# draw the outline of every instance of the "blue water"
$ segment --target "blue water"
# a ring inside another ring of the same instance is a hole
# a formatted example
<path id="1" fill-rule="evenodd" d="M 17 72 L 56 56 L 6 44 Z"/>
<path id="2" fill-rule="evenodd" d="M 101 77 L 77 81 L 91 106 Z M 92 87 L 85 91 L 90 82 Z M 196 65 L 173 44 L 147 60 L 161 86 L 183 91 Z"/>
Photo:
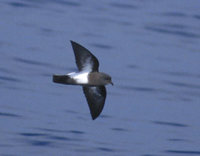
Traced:
<path id="1" fill-rule="evenodd" d="M 122 1 L 106 0 L 97 1 L 87 0 L 46 0 L 0 0 L 0 7 L 0 127 L 0 156 L 38 156 L 61 155 L 80 156 L 108 155 L 119 156 L 123 155 L 138 156 L 183 156 L 200 155 L 200 21 L 199 0 L 171 0 L 167 1 L 149 0 L 126 0 Z M 113 77 L 114 86 L 107 86 L 108 93 L 104 109 L 100 117 L 93 121 L 89 113 L 89 109 L 81 87 L 61 85 L 52 83 L 52 74 L 63 74 L 76 70 L 74 55 L 69 40 L 73 40 L 85 46 L 100 60 L 100 71 L 108 73 Z"/>

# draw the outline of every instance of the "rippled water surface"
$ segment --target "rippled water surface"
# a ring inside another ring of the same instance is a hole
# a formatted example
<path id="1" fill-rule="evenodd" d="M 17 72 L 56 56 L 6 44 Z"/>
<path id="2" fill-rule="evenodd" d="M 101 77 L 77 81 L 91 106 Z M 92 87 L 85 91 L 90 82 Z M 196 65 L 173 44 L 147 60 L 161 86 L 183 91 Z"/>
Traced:
<path id="1" fill-rule="evenodd" d="M 199 9 L 200 1 L 196 0 L 171 0 L 167 1 L 149 0 L 126 0 L 122 1 L 106 0 L 97 1 L 87 0 L 0 0 L 0 7 L 0 127 L 0 156 L 31 156 L 68 155 L 72 156 L 83 155 L 110 155 L 119 156 L 123 155 L 148 156 L 200 155 L 200 13 Z M 93 121 L 90 116 L 88 106 L 82 91 L 81 87 L 52 84 L 52 74 L 63 74 L 76 70 L 74 56 L 69 40 L 73 40 L 88 48 L 100 60 L 100 70 L 111 74 L 115 86 L 107 86 L 108 93 L 104 109 L 100 117 Z"/>

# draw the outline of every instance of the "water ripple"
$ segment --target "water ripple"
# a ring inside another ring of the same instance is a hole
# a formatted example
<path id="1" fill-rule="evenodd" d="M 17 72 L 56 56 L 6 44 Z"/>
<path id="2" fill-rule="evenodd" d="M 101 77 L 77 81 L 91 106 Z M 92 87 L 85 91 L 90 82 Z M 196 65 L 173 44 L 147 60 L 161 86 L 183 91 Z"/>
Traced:
<path id="1" fill-rule="evenodd" d="M 10 70 L 3 68 L 0 67 L 0 72 L 4 73 L 8 73 L 8 74 L 12 73 Z"/>
<path id="2" fill-rule="evenodd" d="M 79 138 L 69 137 L 63 136 L 51 135 L 47 135 L 46 138 L 49 139 L 53 140 L 66 141 L 81 141 L 83 140 Z"/>
<path id="3" fill-rule="evenodd" d="M 111 128 L 111 130 L 116 131 L 123 132 L 128 131 L 126 129 L 122 128 Z"/>
<path id="4" fill-rule="evenodd" d="M 194 15 L 193 17 L 199 20 L 200 20 L 200 15 Z"/>
<path id="5" fill-rule="evenodd" d="M 32 140 L 28 140 L 27 143 L 33 146 L 49 146 L 53 144 L 52 142 L 48 141 Z"/>
<path id="6" fill-rule="evenodd" d="M 27 64 L 31 65 L 44 66 L 48 66 L 51 64 L 40 62 L 38 61 L 25 59 L 16 57 L 12 59 L 16 60 L 15 61 Z"/>
<path id="7" fill-rule="evenodd" d="M 27 65 L 36 66 L 41 66 L 50 68 L 61 69 L 67 69 L 65 68 L 48 63 L 44 62 L 43 62 L 32 60 L 22 58 L 16 57 L 13 58 L 14 61 L 22 63 Z"/>
<path id="8" fill-rule="evenodd" d="M 103 114 L 99 117 L 102 118 L 112 118 L 112 116 Z"/>
<path id="9" fill-rule="evenodd" d="M 84 134 L 84 132 L 82 131 L 75 130 L 71 130 L 68 132 L 75 134 Z"/>
<path id="10" fill-rule="evenodd" d="M 50 132 L 63 133 L 68 133 L 77 134 L 82 135 L 80 134 L 85 134 L 85 132 L 78 130 L 60 130 L 54 129 L 40 128 L 36 128 L 38 129 L 46 132 Z"/>
<path id="11" fill-rule="evenodd" d="M 163 27 L 166 27 L 172 29 L 186 29 L 188 27 L 186 25 L 180 24 L 164 24 Z"/>
<path id="12" fill-rule="evenodd" d="M 156 92 L 161 90 L 159 89 L 148 87 L 141 87 L 127 86 L 123 86 L 125 85 L 118 87 L 122 89 L 137 91 L 142 92 Z"/>
<path id="13" fill-rule="evenodd" d="M 0 116 L 9 117 L 20 117 L 22 116 L 11 113 L 0 112 Z"/>
<path id="14" fill-rule="evenodd" d="M 182 77 L 191 77 L 200 78 L 200 74 L 196 74 L 185 72 L 173 71 L 169 71 L 167 72 L 162 72 L 162 73 L 173 76 Z"/>
<path id="15" fill-rule="evenodd" d="M 67 138 L 69 137 L 57 136 L 50 136 L 47 138 L 54 140 L 66 141 L 70 141 L 75 139 Z"/>
<path id="16" fill-rule="evenodd" d="M 43 128 L 36 128 L 36 129 L 47 132 L 53 132 L 62 133 L 66 133 L 68 131 L 64 130 L 59 130 L 55 129 Z"/>
<path id="17" fill-rule="evenodd" d="M 113 48 L 109 45 L 96 43 L 94 43 L 90 45 L 93 46 L 97 48 L 104 49 L 109 50 L 107 49 L 111 49 Z"/>
<path id="18" fill-rule="evenodd" d="M 0 80 L 12 82 L 20 82 L 22 81 L 16 78 L 9 77 L 5 76 L 0 76 Z"/>
<path id="19" fill-rule="evenodd" d="M 182 142 L 187 140 L 182 139 L 178 139 L 174 138 L 172 139 L 168 139 L 168 141 L 175 142 Z"/>
<path id="20" fill-rule="evenodd" d="M 171 30 L 168 28 L 167 28 L 160 26 L 145 26 L 145 29 L 151 31 L 160 33 L 167 34 L 176 35 L 189 38 L 200 38 L 200 35 L 196 33 L 189 32 L 185 30 Z"/>
<path id="21" fill-rule="evenodd" d="M 134 64 L 131 64 L 126 66 L 129 68 L 132 69 L 138 69 L 139 68 L 138 65 Z"/>
<path id="22" fill-rule="evenodd" d="M 47 3 L 57 3 L 58 4 L 67 6 L 72 7 L 77 7 L 81 6 L 81 3 L 76 2 L 67 0 L 68 1 L 64 0 L 50 0 L 46 1 L 36 0 L 23 0 L 28 2 L 31 3 L 29 2 L 34 3 L 40 3 L 38 4 Z"/>
<path id="23" fill-rule="evenodd" d="M 135 5 L 122 3 L 113 2 L 109 4 L 111 5 L 109 6 L 123 9 L 132 9 L 130 10 L 135 9 L 139 8 L 136 6 Z"/>
<path id="24" fill-rule="evenodd" d="M 8 2 L 7 4 L 13 7 L 20 8 L 18 7 L 23 7 L 27 8 L 28 7 L 32 7 L 30 5 L 20 2 Z"/>
<path id="25" fill-rule="evenodd" d="M 1 154 L 0 152 L 1 156 L 17 156 L 19 155 L 13 154 Z"/>
<path id="26" fill-rule="evenodd" d="M 180 17 L 186 17 L 186 14 L 185 13 L 177 12 L 166 12 L 161 15 L 167 16 Z"/>
<path id="27" fill-rule="evenodd" d="M 166 81 L 166 83 L 177 87 L 183 87 L 193 89 L 200 89 L 200 85 L 194 84 L 185 83 L 181 82 L 178 82 Z"/>
<path id="28" fill-rule="evenodd" d="M 95 149 L 106 152 L 114 152 L 115 150 L 110 148 L 100 147 L 99 147 Z"/>
<path id="29" fill-rule="evenodd" d="M 19 133 L 19 135 L 30 137 L 37 136 L 46 136 L 46 134 L 38 133 Z"/>
<path id="30" fill-rule="evenodd" d="M 160 155 L 148 154 L 145 154 L 143 155 L 140 156 L 158 156 Z"/>
<path id="31" fill-rule="evenodd" d="M 165 150 L 167 151 L 163 151 L 167 153 L 178 154 L 182 155 L 182 154 L 186 155 L 184 154 L 191 155 L 200 155 L 200 151 L 191 151 L 187 150 L 189 151 L 185 150 Z"/>
<path id="32" fill-rule="evenodd" d="M 29 144 L 33 146 L 47 146 L 52 145 L 52 143 L 56 144 L 56 141 L 68 141 L 66 142 L 71 141 L 81 141 L 83 140 L 78 137 L 69 137 L 57 135 L 51 134 L 48 132 L 55 132 L 55 130 L 53 131 L 49 131 L 49 130 L 45 133 L 32 133 L 26 132 L 22 133 L 18 133 L 18 135 L 25 137 L 24 138 L 23 140 Z M 82 134 L 84 133 L 77 131 L 79 132 L 69 131 L 67 132 L 70 133 Z M 65 133 L 64 135 L 66 135 Z"/>
<path id="33" fill-rule="evenodd" d="M 190 127 L 188 125 L 184 124 L 171 122 L 157 121 L 153 121 L 154 124 L 162 125 L 166 126 L 179 127 Z"/>
<path id="34" fill-rule="evenodd" d="M 59 4 L 68 6 L 77 7 L 81 6 L 81 4 L 73 1 L 57 0 L 51 0 L 51 1 Z"/>
<path id="35" fill-rule="evenodd" d="M 41 35 L 48 36 L 52 35 L 54 32 L 55 31 L 49 28 L 40 28 L 41 34 Z M 33 50 L 34 50 L 34 49 L 33 48 Z"/>

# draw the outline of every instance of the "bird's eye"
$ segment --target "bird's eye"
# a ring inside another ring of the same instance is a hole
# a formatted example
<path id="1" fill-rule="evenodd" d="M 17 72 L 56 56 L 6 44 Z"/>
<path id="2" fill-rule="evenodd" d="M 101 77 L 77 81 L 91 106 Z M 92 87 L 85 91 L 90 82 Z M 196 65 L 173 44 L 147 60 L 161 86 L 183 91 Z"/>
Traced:
<path id="1" fill-rule="evenodd" d="M 112 79 L 108 77 L 104 78 L 107 80 L 111 80 Z"/>

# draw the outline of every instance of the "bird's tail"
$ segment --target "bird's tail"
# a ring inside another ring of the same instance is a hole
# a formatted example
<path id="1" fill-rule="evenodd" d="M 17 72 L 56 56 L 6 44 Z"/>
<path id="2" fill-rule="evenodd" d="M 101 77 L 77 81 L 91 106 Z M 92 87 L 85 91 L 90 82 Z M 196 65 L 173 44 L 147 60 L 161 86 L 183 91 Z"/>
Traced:
<path id="1" fill-rule="evenodd" d="M 72 84 L 73 85 L 74 84 L 74 80 L 70 77 L 67 75 L 53 75 L 53 82 L 57 83 L 66 84 Z"/>

